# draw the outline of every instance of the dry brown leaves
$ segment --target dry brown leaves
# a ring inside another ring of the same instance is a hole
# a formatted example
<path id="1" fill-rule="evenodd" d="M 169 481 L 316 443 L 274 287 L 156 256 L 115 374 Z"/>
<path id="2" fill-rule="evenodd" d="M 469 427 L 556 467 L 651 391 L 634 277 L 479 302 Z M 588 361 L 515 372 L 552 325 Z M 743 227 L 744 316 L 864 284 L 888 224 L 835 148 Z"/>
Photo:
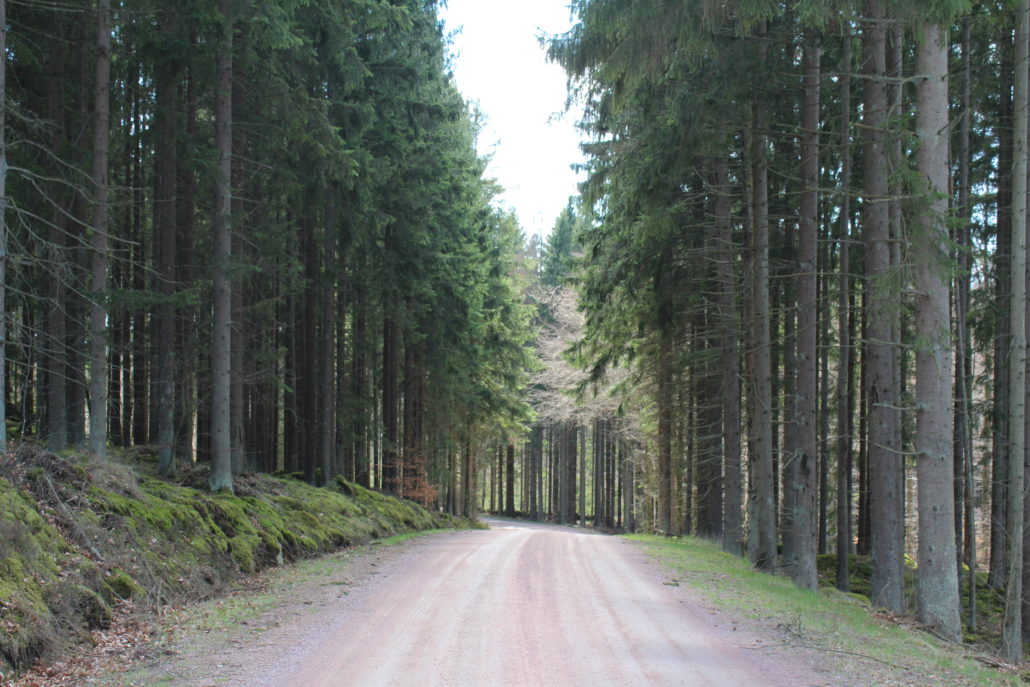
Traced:
<path id="1" fill-rule="evenodd" d="M 125 603 L 115 610 L 111 625 L 107 628 L 91 632 L 92 645 L 78 650 L 65 659 L 52 663 L 38 665 L 16 680 L 8 680 L 0 676 L 0 687 L 75 687 L 83 684 L 86 678 L 105 672 L 115 672 L 132 658 L 136 658 L 151 636 L 154 626 L 140 610 L 130 603 Z"/>

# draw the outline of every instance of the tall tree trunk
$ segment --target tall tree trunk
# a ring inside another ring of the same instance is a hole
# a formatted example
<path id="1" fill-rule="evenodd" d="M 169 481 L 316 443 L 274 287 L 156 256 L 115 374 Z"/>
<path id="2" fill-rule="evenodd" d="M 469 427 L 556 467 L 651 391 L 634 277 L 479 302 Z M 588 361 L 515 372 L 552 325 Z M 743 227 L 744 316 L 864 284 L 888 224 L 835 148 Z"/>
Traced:
<path id="1" fill-rule="evenodd" d="M 300 396 L 300 431 L 303 437 L 304 450 L 301 456 L 305 480 L 310 484 L 317 484 L 318 446 L 318 399 L 319 383 L 317 378 L 318 344 L 317 300 L 319 291 L 316 284 L 319 278 L 318 263 L 318 248 L 315 236 L 315 218 L 316 196 L 312 189 L 307 196 L 308 215 L 301 222 L 304 277 L 302 324 L 297 342 L 301 362 L 300 373 L 303 380 Z"/>
<path id="2" fill-rule="evenodd" d="M 157 279 L 162 300 L 157 313 L 158 466 L 159 474 L 167 476 L 175 473 L 175 335 L 176 313 L 172 300 L 176 289 L 176 194 L 177 176 L 175 111 L 177 96 L 177 65 L 170 57 L 166 56 L 156 66 L 154 81 L 156 93 L 155 128 L 155 183 L 154 214 L 157 254 Z M 160 24 L 163 31 L 173 34 L 176 29 L 177 17 L 173 9 L 160 12 Z"/>
<path id="3" fill-rule="evenodd" d="M 8 449 L 6 423 L 6 395 L 3 390 L 3 382 L 6 378 L 7 311 L 6 298 L 7 233 L 6 213 L 7 203 L 6 178 L 7 165 L 5 128 L 6 96 L 6 57 L 7 53 L 6 12 L 6 0 L 0 0 L 0 456 L 6 455 Z"/>
<path id="4" fill-rule="evenodd" d="M 851 338 L 850 281 L 850 201 L 851 159 L 851 34 L 845 29 L 841 62 L 841 164 L 839 232 L 838 236 L 839 252 L 838 337 L 839 336 L 836 400 L 837 424 L 836 456 L 837 462 L 836 485 L 836 521 L 837 529 L 835 587 L 841 591 L 850 592 L 849 561 L 852 536 L 851 508 L 852 504 L 852 409 L 850 376 L 852 351 Z"/>
<path id="5" fill-rule="evenodd" d="M 731 218 L 731 192 L 727 159 L 719 156 L 714 163 L 714 213 L 718 246 L 716 264 L 718 285 L 718 322 L 720 345 L 720 388 L 724 494 L 722 547 L 727 551 L 739 556 L 742 538 L 743 479 L 741 460 L 741 419 L 740 358 L 738 350 L 738 335 L 740 323 L 737 301 L 736 259 Z"/>
<path id="6" fill-rule="evenodd" d="M 93 242 L 90 325 L 90 414 L 89 449 L 96 456 L 103 457 L 107 456 L 108 384 L 107 338 L 107 300 L 109 263 L 108 186 L 110 110 L 110 77 L 111 53 L 110 0 L 97 0 L 97 48 L 95 94 L 95 121 L 93 163 L 93 180 L 95 197 L 93 220 Z"/>
<path id="7" fill-rule="evenodd" d="M 531 428 L 529 462 L 530 469 L 529 488 L 529 518 L 534 521 L 539 520 L 539 504 L 540 492 L 538 488 L 542 450 L 542 425 L 536 424 Z"/>
<path id="8" fill-rule="evenodd" d="M 636 532 L 635 490 L 635 465 L 627 454 L 625 440 L 620 439 L 618 452 L 623 472 L 623 531 L 628 532 Z"/>
<path id="9" fill-rule="evenodd" d="M 242 278 L 238 277 L 231 282 L 230 311 L 230 449 L 232 475 L 238 475 L 253 469 L 253 447 L 248 447 L 245 442 L 244 379 L 244 356 L 254 335 L 254 318 L 244 318 L 246 290 L 247 285 Z M 230 190 L 236 189 L 231 201 L 230 216 L 240 218 L 244 217 L 244 163 L 247 153 L 246 130 L 242 127 L 233 129 L 231 146 L 232 156 Z M 244 264 L 248 243 L 244 234 L 245 222 L 230 224 L 232 264 Z M 242 108 L 244 88 L 242 71 L 233 70 L 232 93 L 233 113 Z"/>
<path id="10" fill-rule="evenodd" d="M 476 461 L 472 446 L 473 442 L 471 424 L 467 428 L 468 434 L 464 451 L 464 463 L 462 467 L 462 487 L 464 508 L 462 514 L 469 518 L 474 519 L 478 518 Z"/>
<path id="11" fill-rule="evenodd" d="M 1013 126 L 1014 136 L 1012 178 L 1012 224 L 1010 272 L 1011 280 L 1010 303 L 1011 346 L 1009 352 L 1009 438 L 1007 530 L 1006 555 L 1008 566 L 1003 627 L 1003 654 L 1013 664 L 1023 659 L 1022 624 L 1022 588 L 1024 508 L 1024 437 L 1026 364 L 1026 261 L 1027 207 L 1028 39 L 1030 35 L 1030 0 L 1021 0 L 1017 10 L 1017 26 L 1015 42 L 1015 60 Z"/>
<path id="12" fill-rule="evenodd" d="M 721 409 L 718 401 L 722 378 L 713 365 L 705 365 L 704 374 L 695 380 L 698 423 L 695 433 L 695 443 L 699 449 L 696 453 L 698 501 L 697 534 L 714 540 L 722 538 L 723 491 L 721 437 Z M 712 349 L 718 341 L 713 338 L 709 344 Z"/>
<path id="13" fill-rule="evenodd" d="M 565 509 L 563 522 L 574 525 L 576 517 L 577 491 L 576 487 L 577 479 L 578 435 L 579 428 L 575 421 L 569 421 L 566 431 L 566 446 L 563 481 L 563 500 Z"/>
<path id="14" fill-rule="evenodd" d="M 971 336 L 968 324 L 972 254 L 970 221 L 971 217 L 969 169 L 970 165 L 971 95 L 971 24 L 969 16 L 962 20 L 963 32 L 961 44 L 962 78 L 960 109 L 958 208 L 961 224 L 958 231 L 958 273 L 955 303 L 956 311 L 956 337 L 958 345 L 956 353 L 956 420 L 957 432 L 956 470 L 961 470 L 963 491 L 961 501 L 964 507 L 963 517 L 957 517 L 956 522 L 963 521 L 964 529 L 961 535 L 963 556 L 959 563 L 964 563 L 967 572 L 968 602 L 967 628 L 971 631 L 976 631 L 976 581 L 977 555 L 974 489 L 974 463 L 971 418 L 973 375 Z"/>
<path id="15" fill-rule="evenodd" d="M 917 160 L 920 177 L 925 180 L 926 205 L 914 235 L 916 302 L 916 340 L 922 342 L 916 349 L 916 439 L 919 525 L 918 530 L 919 615 L 921 620 L 952 641 L 961 640 L 960 613 L 955 547 L 953 433 L 949 285 L 945 267 L 948 236 L 946 225 L 949 166 L 948 153 L 948 70 L 946 31 L 937 23 L 925 21 L 917 55 L 917 106 L 916 131 L 919 142 Z"/>
<path id="16" fill-rule="evenodd" d="M 749 369 L 750 399 L 750 420 L 753 450 L 749 454 L 751 484 L 749 502 L 749 552 L 752 563 L 763 570 L 775 566 L 777 525 L 774 490 L 772 420 L 772 383 L 769 276 L 769 207 L 766 117 L 764 104 L 756 97 L 751 101 L 753 109 L 751 159 L 753 222 L 751 237 L 751 280 L 752 300 L 751 323 L 752 339 L 750 347 L 752 359 Z"/>
<path id="17" fill-rule="evenodd" d="M 998 180 L 997 245 L 994 256 L 996 329 L 994 347 L 992 430 L 990 558 L 988 584 L 993 589 L 999 590 L 1005 588 L 1008 571 L 1007 551 L 1007 509 L 1008 503 L 1007 484 L 1009 449 L 1009 357 L 1011 345 L 1009 316 L 1011 309 L 1009 305 L 1011 283 L 1012 209 L 1013 188 L 1012 183 L 1013 161 L 1012 88 L 1008 87 L 1009 80 L 1014 78 L 1012 59 L 1013 44 L 1010 31 L 1003 34 L 1000 48 L 1001 78 L 1006 87 L 1001 87 L 998 124 Z"/>
<path id="18" fill-rule="evenodd" d="M 177 332 L 179 351 L 176 375 L 178 384 L 176 417 L 178 454 L 186 461 L 195 460 L 194 447 L 195 436 L 194 423 L 197 416 L 198 371 L 201 366 L 198 358 L 196 340 L 197 308 L 193 304 L 180 308 L 177 320 Z M 195 194 L 196 184 L 194 174 L 188 165 L 182 164 L 178 168 L 177 183 L 176 236 L 178 256 L 177 261 L 177 279 L 180 284 L 190 284 L 193 280 L 195 217 Z M 181 158 L 196 145 L 197 107 L 191 64 L 186 73 L 184 96 L 185 131 L 183 137 Z M 279 422 L 272 422 L 274 432 L 278 430 Z M 191 35 L 191 45 L 196 44 L 196 35 Z"/>
<path id="19" fill-rule="evenodd" d="M 359 280 L 355 280 L 353 314 L 351 396 L 356 406 L 352 412 L 351 439 L 353 443 L 352 457 L 355 482 L 363 486 L 371 486 L 372 478 L 369 462 L 367 434 L 368 422 L 367 384 L 367 319 L 364 287 Z M 449 455 L 454 456 L 453 450 Z"/>
<path id="20" fill-rule="evenodd" d="M 334 276 L 326 287 L 326 295 L 336 301 L 336 309 L 331 330 L 329 335 L 336 348 L 335 359 L 336 379 L 335 386 L 331 391 L 333 416 L 330 420 L 330 432 L 333 444 L 330 448 L 335 466 L 334 470 L 349 480 L 355 480 L 352 446 L 346 435 L 347 430 L 344 425 L 342 408 L 352 406 L 353 399 L 347 399 L 347 391 L 350 387 L 349 373 L 351 368 L 346 364 L 348 345 L 353 349 L 353 340 L 348 338 L 347 315 L 350 299 L 348 275 L 341 242 L 340 255 L 334 259 Z"/>
<path id="21" fill-rule="evenodd" d="M 397 389 L 398 385 L 399 351 L 399 328 L 396 322 L 397 312 L 390 312 L 396 308 L 396 303 L 388 301 L 384 306 L 387 311 L 384 316 L 383 329 L 383 368 L 382 391 L 382 410 L 384 426 L 383 471 L 383 487 L 386 492 L 396 495 L 401 495 L 402 470 L 398 448 L 399 430 Z M 474 508 L 473 500 L 466 484 L 466 506 Z"/>
<path id="22" fill-rule="evenodd" d="M 49 301 L 47 315 L 47 335 L 45 349 L 47 427 L 46 436 L 47 450 L 58 452 L 68 449 L 67 368 L 67 314 L 66 295 L 71 272 L 68 260 L 65 197 L 62 183 L 56 179 L 51 185 L 51 196 L 56 202 L 51 218 L 48 246 L 53 271 L 49 280 Z M 62 159 L 66 142 L 65 91 L 65 41 L 62 30 L 64 23 L 58 19 L 49 53 L 50 68 L 48 78 L 50 109 L 49 116 L 53 132 L 49 153 L 54 160 Z M 6 25 L 0 22 L 0 30 L 6 30 Z M 1 88 L 0 97 L 5 97 Z"/>
<path id="23" fill-rule="evenodd" d="M 579 459 L 578 496 L 578 525 L 585 528 L 586 510 L 586 449 L 585 445 L 586 439 L 586 427 L 584 426 L 579 429 L 580 443 Z M 597 505 L 595 501 L 595 511 Z"/>
<path id="24" fill-rule="evenodd" d="M 283 329 L 284 339 L 282 345 L 284 350 L 283 371 L 285 386 L 283 391 L 284 461 L 284 469 L 288 472 L 297 472 L 301 470 L 300 458 L 302 454 L 302 433 L 299 429 L 302 410 L 300 398 L 301 392 L 302 376 L 300 372 L 300 355 L 298 351 L 299 327 L 297 295 L 292 289 L 283 301 L 284 312 L 280 317 L 284 324 Z"/>
<path id="25" fill-rule="evenodd" d="M 505 492 L 505 514 L 509 517 L 515 517 L 516 513 L 515 500 L 515 448 L 513 444 L 509 443 L 506 450 L 505 473 L 506 473 Z"/>
<path id="26" fill-rule="evenodd" d="M 818 326 L 819 378 L 818 425 L 819 463 L 818 512 L 817 516 L 818 532 L 817 551 L 820 556 L 828 553 L 829 540 L 830 466 L 830 444 L 831 440 L 830 423 L 830 373 L 831 329 L 830 284 L 833 276 L 832 271 L 833 259 L 832 222 L 827 222 L 821 226 L 821 246 L 819 259 L 823 266 L 819 280 L 818 294 L 819 306 Z"/>
<path id="27" fill-rule="evenodd" d="M 658 452 L 658 517 L 656 525 L 658 531 L 663 534 L 671 534 L 673 515 L 672 462 L 672 440 L 673 424 L 672 420 L 673 390 L 671 364 L 671 336 L 665 332 L 660 332 L 657 378 Z"/>
<path id="28" fill-rule="evenodd" d="M 801 175 L 802 189 L 799 220 L 799 272 L 797 280 L 798 297 L 796 414 L 795 421 L 796 452 L 794 456 L 792 514 L 793 545 L 792 576 L 798 586 L 807 589 L 817 589 L 816 551 L 817 547 L 817 505 L 818 449 L 816 433 L 817 375 L 817 331 L 818 309 L 817 284 L 819 137 L 820 46 L 815 35 L 808 35 L 805 40 L 803 52 L 804 82 L 801 127 Z"/>
<path id="29" fill-rule="evenodd" d="M 870 539 L 872 559 L 871 596 L 873 603 L 896 612 L 904 612 L 902 536 L 902 496 L 898 485 L 901 472 L 901 457 L 894 448 L 897 434 L 895 409 L 891 313 L 897 308 L 886 283 L 890 262 L 890 237 L 887 150 L 887 126 L 885 14 L 879 0 L 867 0 L 863 47 L 865 153 L 864 166 L 864 203 L 866 255 L 867 301 L 866 329 L 867 353 L 864 370 L 867 375 L 867 431 L 870 513 Z"/>
<path id="30" fill-rule="evenodd" d="M 771 331 L 780 332 L 778 319 L 782 321 L 782 339 L 779 345 L 774 345 L 772 365 L 774 372 L 773 397 L 779 408 L 773 412 L 774 446 L 781 446 L 778 435 L 782 434 L 782 447 L 774 453 L 774 468 L 778 484 L 782 484 L 777 502 L 778 525 L 780 557 L 789 571 L 793 571 L 793 516 L 796 491 L 795 479 L 797 442 L 796 435 L 796 395 L 797 355 L 795 286 L 788 277 L 774 292 L 783 300 L 771 304 L 772 318 Z M 784 236 L 781 256 L 796 255 L 796 247 L 791 244 L 791 236 Z M 779 353 L 783 356 L 782 376 L 776 372 L 781 369 L 778 361 Z M 782 433 L 776 430 L 782 426 Z M 774 284 L 780 280 L 774 278 Z"/>
<path id="31" fill-rule="evenodd" d="M 337 231 L 336 204 L 332 199 L 325 205 L 325 222 L 323 238 L 321 305 L 321 338 L 320 353 L 321 382 L 319 393 L 319 463 L 322 473 L 323 484 L 330 485 L 336 469 L 336 459 L 335 452 L 336 444 L 335 429 L 336 407 L 336 363 L 333 356 L 336 351 L 334 336 L 336 320 L 335 315 L 335 300 L 333 292 L 335 269 L 335 239 Z"/>
<path id="32" fill-rule="evenodd" d="M 218 10 L 222 25 L 222 34 L 216 60 L 217 80 L 215 122 L 215 140 L 218 159 L 215 189 L 214 240 L 213 318 L 211 364 L 212 373 L 211 432 L 211 470 L 209 486 L 212 491 L 233 490 L 231 443 L 231 313 L 232 290 L 230 276 L 231 242 L 232 112 L 233 46 L 233 26 L 231 0 L 218 0 Z"/>

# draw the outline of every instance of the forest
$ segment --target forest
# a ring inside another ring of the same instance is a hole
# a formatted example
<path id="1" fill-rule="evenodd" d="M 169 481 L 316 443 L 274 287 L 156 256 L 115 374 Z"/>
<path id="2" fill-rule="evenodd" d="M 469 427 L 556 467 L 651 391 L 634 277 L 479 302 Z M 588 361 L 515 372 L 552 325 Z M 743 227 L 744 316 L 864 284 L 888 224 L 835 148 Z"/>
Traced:
<path id="1" fill-rule="evenodd" d="M 850 592 L 856 560 L 869 565 L 862 588 L 874 606 L 917 618 L 947 640 L 977 632 L 984 589 L 1000 603 L 1001 654 L 1017 664 L 1030 628 L 1029 418 L 1027 221 L 1030 0 L 907 0 L 573 0 L 573 30 L 541 38 L 542 48 L 568 75 L 570 102 L 582 103 L 586 180 L 545 239 L 526 236 L 475 148 L 482 114 L 457 91 L 436 0 L 0 0 L 0 417 L 2 453 L 30 443 L 56 454 L 152 455 L 162 479 L 203 468 L 211 492 L 230 492 L 243 475 L 280 474 L 325 487 L 340 479 L 461 517 L 487 512 L 614 531 L 703 536 L 808 590 L 820 586 L 820 561 L 832 561 L 831 583 Z"/>

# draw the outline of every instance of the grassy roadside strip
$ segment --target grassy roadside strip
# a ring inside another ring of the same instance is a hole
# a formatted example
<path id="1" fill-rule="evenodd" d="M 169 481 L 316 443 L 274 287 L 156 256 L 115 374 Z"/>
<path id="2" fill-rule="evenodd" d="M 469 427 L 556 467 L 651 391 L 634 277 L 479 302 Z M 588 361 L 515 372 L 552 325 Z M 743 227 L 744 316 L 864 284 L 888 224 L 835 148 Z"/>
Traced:
<path id="1" fill-rule="evenodd" d="M 1017 675 L 986 667 L 969 647 L 947 643 L 915 627 L 887 621 L 873 614 L 865 600 L 827 587 L 817 592 L 800 591 L 787 577 L 757 572 L 743 559 L 725 553 L 717 544 L 696 538 L 671 539 L 646 535 L 627 536 L 668 568 L 672 583 L 686 586 L 713 606 L 734 616 L 747 618 L 765 628 L 778 630 L 783 638 L 782 643 L 824 652 L 827 661 L 854 674 L 866 675 L 872 684 L 983 687 L 1023 684 Z"/>

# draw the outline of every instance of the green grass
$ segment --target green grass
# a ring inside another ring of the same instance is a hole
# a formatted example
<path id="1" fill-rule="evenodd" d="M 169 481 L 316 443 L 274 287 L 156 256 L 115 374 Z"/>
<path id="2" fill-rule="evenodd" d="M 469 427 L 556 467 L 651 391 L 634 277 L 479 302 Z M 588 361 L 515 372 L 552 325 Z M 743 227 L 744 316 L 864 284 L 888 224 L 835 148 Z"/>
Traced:
<path id="1" fill-rule="evenodd" d="M 875 616 L 863 598 L 827 588 L 814 592 L 799 589 L 786 577 L 755 571 L 745 560 L 726 553 L 716 544 L 695 538 L 673 539 L 643 535 L 628 537 L 639 543 L 652 555 L 668 567 L 670 583 L 688 586 L 711 604 L 735 616 L 748 618 L 765 627 L 780 629 L 784 644 L 795 644 L 825 652 L 827 659 L 870 679 L 880 673 L 891 674 L 876 684 L 922 684 L 990 687 L 1021 684 L 1019 677 L 988 668 L 978 661 L 968 648 L 948 643 L 913 627 L 896 624 Z"/>

